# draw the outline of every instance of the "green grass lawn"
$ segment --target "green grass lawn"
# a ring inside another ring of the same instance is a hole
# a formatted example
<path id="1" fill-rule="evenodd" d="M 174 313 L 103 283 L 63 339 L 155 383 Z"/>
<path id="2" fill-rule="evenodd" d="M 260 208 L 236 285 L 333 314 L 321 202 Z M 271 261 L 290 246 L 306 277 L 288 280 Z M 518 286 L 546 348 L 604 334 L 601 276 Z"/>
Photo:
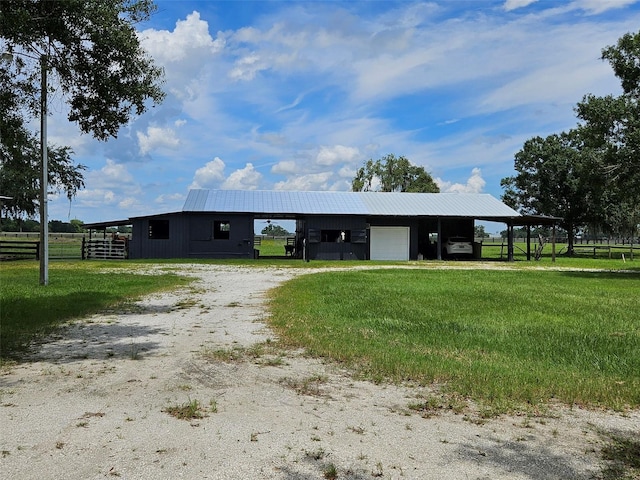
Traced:
<path id="1" fill-rule="evenodd" d="M 187 284 L 190 280 L 173 274 L 159 275 L 143 275 L 135 273 L 135 264 L 116 262 L 51 262 L 49 270 L 49 286 L 39 286 L 39 262 L 26 260 L 24 261 L 3 262 L 0 269 L 0 364 L 10 359 L 18 358 L 28 347 L 29 343 L 51 332 L 66 321 L 100 311 L 134 299 L 148 293 Z M 109 273 L 105 273 L 105 268 L 109 268 Z"/>
<path id="2" fill-rule="evenodd" d="M 445 392 L 477 401 L 489 411 L 498 413 L 528 406 L 537 407 L 552 401 L 621 410 L 640 407 L 640 276 L 634 273 L 533 271 L 441 270 L 386 270 L 320 273 L 295 279 L 274 291 L 271 301 L 273 315 L 270 321 L 285 343 L 307 349 L 310 354 L 333 359 L 355 369 L 361 376 L 378 381 L 405 381 L 440 385 Z"/>

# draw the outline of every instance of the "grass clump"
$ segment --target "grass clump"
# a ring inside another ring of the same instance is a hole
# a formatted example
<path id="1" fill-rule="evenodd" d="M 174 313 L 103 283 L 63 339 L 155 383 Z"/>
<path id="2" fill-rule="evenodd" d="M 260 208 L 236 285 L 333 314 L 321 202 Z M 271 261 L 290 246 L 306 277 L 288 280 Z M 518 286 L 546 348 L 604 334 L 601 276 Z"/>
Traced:
<path id="1" fill-rule="evenodd" d="M 111 262 L 51 262 L 49 272 L 49 286 L 38 285 L 38 263 L 31 261 L 17 261 L 4 263 L 0 272 L 0 306 L 1 324 L 0 347 L 0 364 L 12 359 L 19 358 L 28 348 L 31 343 L 54 331 L 58 327 L 70 320 L 91 314 L 129 302 L 145 294 L 168 289 L 187 284 L 189 279 L 173 274 L 151 275 L 137 274 L 131 265 Z M 105 273 L 105 268 L 109 268 L 109 273 Z"/>
<path id="2" fill-rule="evenodd" d="M 295 279 L 276 290 L 270 299 L 273 315 L 270 320 L 281 340 L 291 346 L 306 348 L 310 354 L 330 358 L 349 365 L 364 377 L 377 381 L 413 382 L 442 385 L 443 394 L 454 394 L 480 403 L 486 411 L 497 413 L 539 405 L 551 401 L 622 410 L 640 406 L 640 318 L 634 313 L 640 311 L 640 296 L 633 294 L 640 284 L 640 277 L 634 273 L 596 272 L 452 270 L 389 270 L 320 273 Z"/>
<path id="3" fill-rule="evenodd" d="M 162 411 L 178 419 L 185 420 L 200 419 L 205 417 L 206 415 L 205 411 L 198 400 L 194 399 L 195 400 L 190 400 L 180 405 L 173 405 L 167 407 Z M 211 408 L 212 412 L 217 412 L 217 403 L 212 403 Z"/>
<path id="4" fill-rule="evenodd" d="M 264 366 L 282 366 L 286 363 L 283 358 L 282 353 L 273 342 L 268 341 L 256 344 L 249 347 L 235 346 L 228 348 L 220 348 L 214 349 L 208 348 L 204 348 L 201 353 L 202 357 L 210 362 L 239 363 L 246 361 L 250 361 L 256 364 Z"/>
<path id="5" fill-rule="evenodd" d="M 321 397 L 327 396 L 327 394 L 323 391 L 322 386 L 328 382 L 328 377 L 321 375 L 313 375 L 300 379 L 296 379 L 288 377 L 285 377 L 280 380 L 281 384 L 293 390 L 298 394 L 303 395 Z"/>
<path id="6" fill-rule="evenodd" d="M 334 480 L 338 478 L 338 471 L 336 466 L 332 463 L 330 463 L 323 468 L 323 477 L 328 480 Z"/>
<path id="7" fill-rule="evenodd" d="M 463 412 L 468 406 L 467 402 L 460 398 L 454 395 L 438 395 L 419 399 L 408 404 L 408 409 L 417 412 L 424 418 L 430 418 L 442 412 L 446 411 L 458 414 Z"/>

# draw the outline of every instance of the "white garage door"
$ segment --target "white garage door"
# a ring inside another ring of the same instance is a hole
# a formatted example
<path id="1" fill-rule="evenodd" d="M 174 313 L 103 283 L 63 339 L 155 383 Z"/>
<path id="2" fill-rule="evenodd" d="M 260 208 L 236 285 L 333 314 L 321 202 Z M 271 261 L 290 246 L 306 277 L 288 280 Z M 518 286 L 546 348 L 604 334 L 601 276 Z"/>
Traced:
<path id="1" fill-rule="evenodd" d="M 371 260 L 409 260 L 409 227 L 371 227 L 370 232 L 370 256 Z"/>

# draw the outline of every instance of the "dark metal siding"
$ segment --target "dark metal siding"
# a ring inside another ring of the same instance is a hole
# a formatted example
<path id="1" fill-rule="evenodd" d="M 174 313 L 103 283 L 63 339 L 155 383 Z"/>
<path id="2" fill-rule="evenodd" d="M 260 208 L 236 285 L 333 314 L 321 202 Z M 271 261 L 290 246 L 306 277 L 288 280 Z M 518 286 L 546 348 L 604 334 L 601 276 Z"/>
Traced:
<path id="1" fill-rule="evenodd" d="M 367 229 L 365 216 L 309 216 L 304 218 L 305 230 L 305 235 L 307 239 L 307 254 L 309 259 L 314 260 L 347 260 L 352 259 L 364 260 L 368 258 L 368 243 L 354 243 L 353 241 L 345 243 L 334 241 L 325 241 L 321 236 L 321 231 L 339 231 L 360 232 Z"/>
<path id="2" fill-rule="evenodd" d="M 214 214 L 200 214 L 180 213 L 168 215 L 160 215 L 133 219 L 133 233 L 130 245 L 130 258 L 253 258 L 253 219 L 252 215 Z M 149 238 L 149 223 L 157 220 L 165 220 L 169 222 L 169 239 L 157 239 Z M 213 227 L 215 221 L 228 221 L 230 224 L 229 239 L 213 239 Z"/>
<path id="3" fill-rule="evenodd" d="M 226 214 L 188 214 L 189 237 L 188 248 L 188 256 L 195 258 L 253 258 L 253 237 L 253 215 Z M 214 228 L 215 222 L 230 222 L 229 239 L 214 239 Z"/>
<path id="4" fill-rule="evenodd" d="M 185 220 L 183 214 L 172 214 L 170 215 L 160 215 L 133 219 L 133 234 L 130 243 L 130 250 L 129 254 L 130 258 L 182 258 L 186 257 L 186 249 Z M 155 221 L 164 220 L 169 222 L 169 239 L 157 239 L 149 238 L 149 223 Z"/>

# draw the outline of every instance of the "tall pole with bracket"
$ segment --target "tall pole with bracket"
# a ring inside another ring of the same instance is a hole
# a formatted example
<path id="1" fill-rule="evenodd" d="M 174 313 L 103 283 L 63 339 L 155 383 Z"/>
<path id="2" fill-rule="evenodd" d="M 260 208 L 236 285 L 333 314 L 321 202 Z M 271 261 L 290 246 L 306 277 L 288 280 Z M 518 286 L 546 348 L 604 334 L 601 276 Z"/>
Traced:
<path id="1" fill-rule="evenodd" d="M 48 162 L 47 139 L 47 77 L 48 61 L 47 56 L 43 54 L 40 58 L 41 74 L 41 98 L 40 102 L 41 138 L 41 171 L 40 194 L 40 245 L 41 249 L 40 260 L 40 285 L 48 285 L 49 281 L 49 243 L 48 220 Z"/>

